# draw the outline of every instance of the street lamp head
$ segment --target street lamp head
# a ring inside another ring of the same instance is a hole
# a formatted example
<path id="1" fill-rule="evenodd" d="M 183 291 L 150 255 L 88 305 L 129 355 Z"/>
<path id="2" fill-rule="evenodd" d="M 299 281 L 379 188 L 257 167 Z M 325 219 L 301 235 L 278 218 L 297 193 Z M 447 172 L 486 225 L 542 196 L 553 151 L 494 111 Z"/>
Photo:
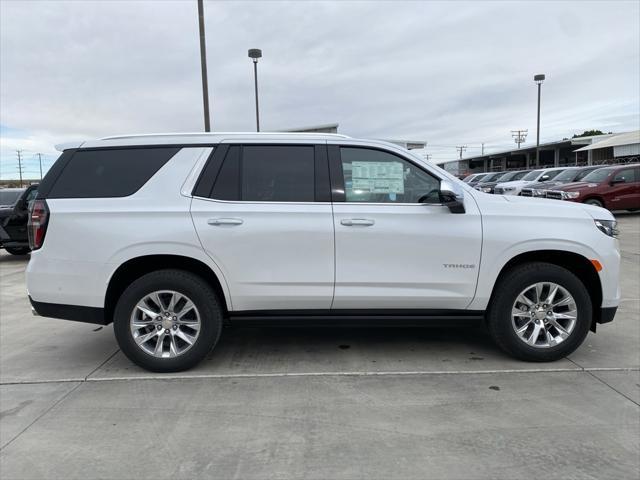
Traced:
<path id="1" fill-rule="evenodd" d="M 545 75 L 543 74 L 536 74 L 534 77 L 534 81 L 537 83 L 542 83 L 545 79 Z"/>
<path id="2" fill-rule="evenodd" d="M 254 62 L 257 62 L 260 57 L 261 59 L 262 55 L 262 51 L 259 49 L 249 49 L 248 52 L 248 56 L 253 59 Z"/>

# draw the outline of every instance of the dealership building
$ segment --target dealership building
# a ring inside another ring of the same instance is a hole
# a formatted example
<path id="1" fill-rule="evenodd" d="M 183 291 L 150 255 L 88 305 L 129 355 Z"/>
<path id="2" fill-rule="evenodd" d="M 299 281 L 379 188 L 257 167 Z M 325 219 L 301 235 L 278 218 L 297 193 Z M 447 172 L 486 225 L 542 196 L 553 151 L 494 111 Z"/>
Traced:
<path id="1" fill-rule="evenodd" d="M 540 144 L 539 164 L 536 160 L 536 146 L 524 147 L 510 150 L 437 163 L 451 173 L 458 175 L 489 171 L 499 171 L 567 166 L 574 166 L 640 162 L 640 130 L 630 132 L 564 139 L 559 141 Z"/>

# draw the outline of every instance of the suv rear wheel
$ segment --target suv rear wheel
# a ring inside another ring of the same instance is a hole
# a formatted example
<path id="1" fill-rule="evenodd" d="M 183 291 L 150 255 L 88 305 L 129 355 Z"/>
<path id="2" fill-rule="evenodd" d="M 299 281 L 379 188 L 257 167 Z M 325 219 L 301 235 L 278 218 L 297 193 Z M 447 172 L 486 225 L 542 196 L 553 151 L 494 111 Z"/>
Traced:
<path id="1" fill-rule="evenodd" d="M 589 295 L 583 283 L 570 271 L 556 265 L 544 263 L 529 263 L 517 267 L 506 273 L 496 285 L 494 295 L 487 319 L 490 333 L 498 346 L 508 353 L 520 359 L 528 361 L 553 361 L 567 356 L 581 345 L 589 331 L 592 318 L 592 308 Z"/>
<path id="2" fill-rule="evenodd" d="M 217 343 L 221 332 L 223 315 L 221 305 L 214 291 L 203 279 L 189 272 L 178 270 L 162 270 L 147 274 L 136 280 L 127 288 L 118 301 L 114 315 L 114 331 L 120 347 L 127 357 L 136 364 L 148 370 L 159 372 L 173 372 L 189 369 L 201 361 Z"/>

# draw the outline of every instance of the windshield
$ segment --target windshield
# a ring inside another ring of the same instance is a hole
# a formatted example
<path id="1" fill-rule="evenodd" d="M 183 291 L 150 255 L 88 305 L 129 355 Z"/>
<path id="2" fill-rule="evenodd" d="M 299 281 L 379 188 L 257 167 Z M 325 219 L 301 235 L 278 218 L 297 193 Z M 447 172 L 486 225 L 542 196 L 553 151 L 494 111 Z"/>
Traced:
<path id="1" fill-rule="evenodd" d="M 503 175 L 503 172 L 498 172 L 500 173 L 495 173 L 487 175 L 482 181 L 485 182 L 491 182 L 495 181 Z"/>
<path id="2" fill-rule="evenodd" d="M 17 189 L 19 190 L 0 190 L 0 205 L 12 205 L 16 202 L 20 195 L 24 190 Z"/>
<path id="3" fill-rule="evenodd" d="M 539 176 L 542 171 L 543 170 L 535 170 L 530 172 L 521 179 L 526 181 L 530 180 L 534 180 Z"/>
<path id="4" fill-rule="evenodd" d="M 513 172 L 508 172 L 503 175 L 499 180 L 501 182 L 511 181 L 518 180 L 524 176 L 527 172 L 525 171 L 519 172 L 521 171 L 511 171 Z"/>
<path id="5" fill-rule="evenodd" d="M 599 183 L 606 179 L 613 169 L 609 168 L 602 168 L 593 171 L 584 177 L 582 181 L 587 182 Z"/>
<path id="6" fill-rule="evenodd" d="M 575 169 L 569 169 L 560 173 L 555 179 L 557 181 L 566 182 L 570 182 L 574 180 L 579 172 L 579 170 Z"/>
<path id="7" fill-rule="evenodd" d="M 580 170 L 574 179 L 574 181 L 579 181 L 592 172 L 597 169 L 589 168 L 591 169 L 588 169 Z"/>

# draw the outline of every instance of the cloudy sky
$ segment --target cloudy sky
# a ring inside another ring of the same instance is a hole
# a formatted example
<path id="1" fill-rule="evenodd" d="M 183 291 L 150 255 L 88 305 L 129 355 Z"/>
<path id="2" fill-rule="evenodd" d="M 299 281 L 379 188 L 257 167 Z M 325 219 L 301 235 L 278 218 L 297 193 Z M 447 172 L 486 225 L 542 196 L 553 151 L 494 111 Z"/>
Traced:
<path id="1" fill-rule="evenodd" d="M 338 122 L 342 133 L 360 137 L 426 140 L 427 150 L 435 161 L 456 158 L 455 145 L 468 145 L 467 154 L 477 153 L 482 142 L 488 152 L 512 147 L 510 129 L 530 129 L 527 144 L 535 143 L 536 89 L 531 76 L 544 72 L 541 141 L 551 141 L 594 128 L 613 132 L 640 129 L 640 1 L 545 1 L 528 2 L 338 1 L 223 1 L 204 2 L 213 129 L 220 131 L 251 131 L 255 127 L 252 68 L 246 49 L 261 48 L 264 56 L 259 63 L 261 122 L 264 131 Z M 196 0 L 169 1 L 95 0 L 0 0 L 0 177 L 17 177 L 16 148 L 24 151 L 26 177 L 39 177 L 35 153 L 43 153 L 45 171 L 56 158 L 54 143 L 126 133 L 197 131 L 203 129 Z"/>

